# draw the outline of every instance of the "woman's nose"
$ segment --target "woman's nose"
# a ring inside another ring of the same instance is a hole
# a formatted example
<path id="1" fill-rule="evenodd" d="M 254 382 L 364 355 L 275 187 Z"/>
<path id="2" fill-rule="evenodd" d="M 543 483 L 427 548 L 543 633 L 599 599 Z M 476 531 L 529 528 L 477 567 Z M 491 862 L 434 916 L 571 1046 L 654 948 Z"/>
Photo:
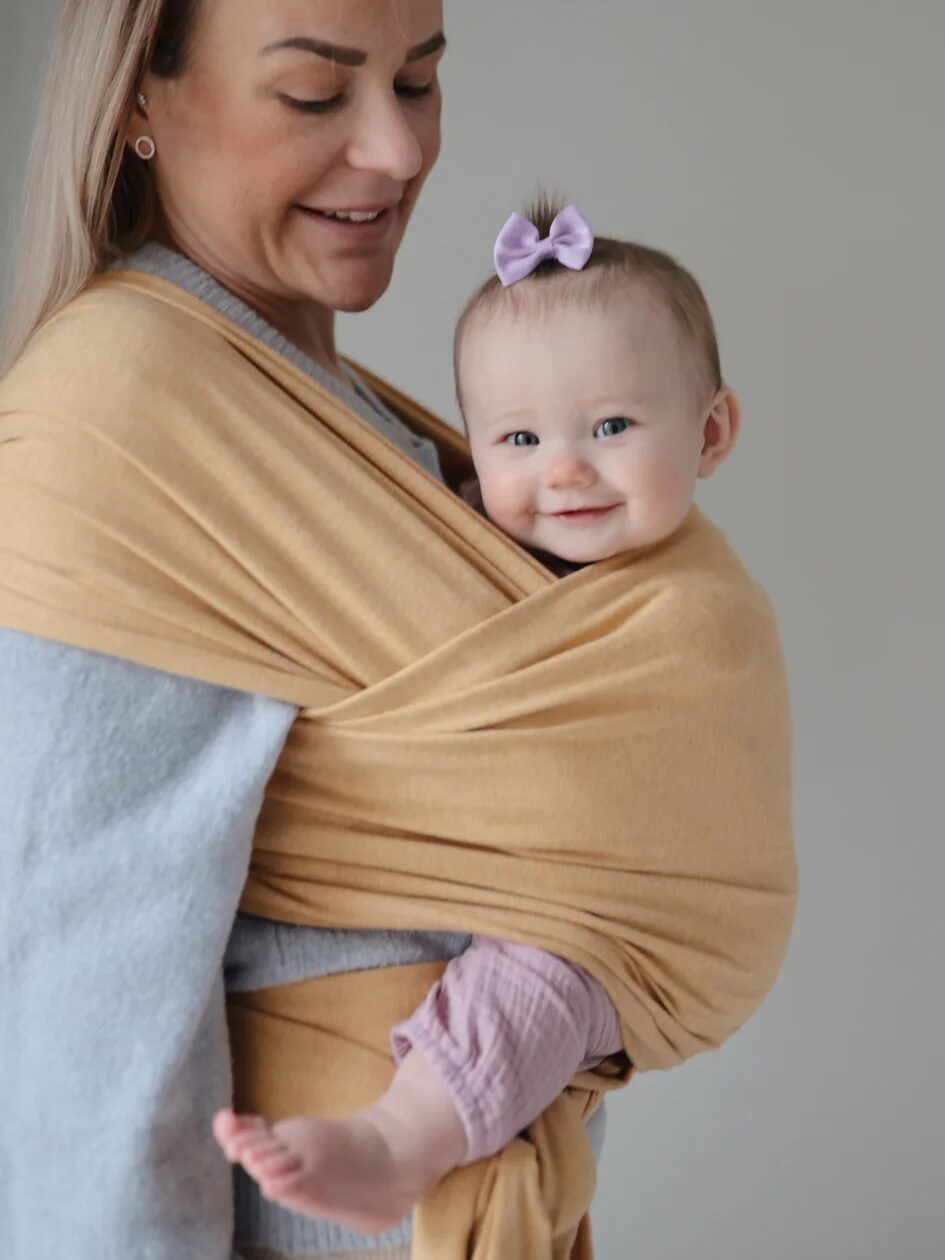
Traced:
<path id="1" fill-rule="evenodd" d="M 574 452 L 559 452 L 551 457 L 545 469 L 545 480 L 548 487 L 552 489 L 585 488 L 595 483 L 597 479 L 596 471 L 591 463 Z"/>
<path id="2" fill-rule="evenodd" d="M 380 173 L 399 182 L 406 182 L 418 174 L 423 166 L 423 152 L 417 136 L 409 123 L 400 100 L 395 97 L 379 93 L 362 107 L 357 122 L 357 129 L 349 148 L 349 162 L 356 169 Z"/>

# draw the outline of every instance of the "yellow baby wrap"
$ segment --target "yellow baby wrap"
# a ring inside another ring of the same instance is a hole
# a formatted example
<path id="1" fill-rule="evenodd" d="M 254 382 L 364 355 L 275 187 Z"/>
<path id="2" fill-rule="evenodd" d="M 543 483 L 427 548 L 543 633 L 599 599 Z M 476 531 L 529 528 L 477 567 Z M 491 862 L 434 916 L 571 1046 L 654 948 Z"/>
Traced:
<path id="1" fill-rule="evenodd" d="M 777 628 L 765 593 L 748 577 L 721 534 L 695 507 L 670 541 L 557 579 L 299 369 L 187 293 L 162 280 L 124 271 L 99 280 L 44 328 L 0 387 L 0 624 L 186 676 L 278 698 L 301 708 L 261 809 L 242 909 L 268 918 L 312 926 L 441 929 L 487 933 L 545 948 L 580 964 L 601 982 L 618 1008 L 628 1057 L 636 1069 L 665 1068 L 721 1043 L 743 1023 L 773 984 L 792 926 L 796 883 L 790 824 L 790 720 Z M 230 1007 L 238 1105 L 276 1117 L 296 1112 L 334 1115 L 369 1101 L 390 1079 L 387 1029 L 413 1009 L 442 968 L 425 964 L 324 978 L 235 998 Z M 603 1091 L 628 1077 L 620 1057 L 583 1076 L 503 1154 L 451 1175 L 415 1214 L 416 1260 L 552 1260 L 591 1255 L 586 1217 L 595 1178 L 583 1121 Z M 414 429 L 433 437 L 454 477 L 470 472 L 463 438 L 379 381 L 367 378 Z"/>

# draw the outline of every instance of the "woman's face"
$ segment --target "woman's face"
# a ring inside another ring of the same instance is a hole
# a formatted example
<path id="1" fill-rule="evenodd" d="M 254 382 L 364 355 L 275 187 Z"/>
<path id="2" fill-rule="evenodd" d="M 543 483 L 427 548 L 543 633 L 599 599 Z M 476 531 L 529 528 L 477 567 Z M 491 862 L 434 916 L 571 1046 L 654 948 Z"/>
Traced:
<path id="1" fill-rule="evenodd" d="M 172 81 L 149 74 L 142 86 L 148 103 L 135 117 L 130 136 L 151 135 L 158 149 L 152 165 L 163 217 L 162 234 L 260 311 L 312 301 L 329 310 L 357 311 L 371 306 L 388 288 L 397 251 L 417 197 L 439 153 L 441 100 L 436 72 L 443 48 L 441 0 L 199 0 L 186 69 Z"/>

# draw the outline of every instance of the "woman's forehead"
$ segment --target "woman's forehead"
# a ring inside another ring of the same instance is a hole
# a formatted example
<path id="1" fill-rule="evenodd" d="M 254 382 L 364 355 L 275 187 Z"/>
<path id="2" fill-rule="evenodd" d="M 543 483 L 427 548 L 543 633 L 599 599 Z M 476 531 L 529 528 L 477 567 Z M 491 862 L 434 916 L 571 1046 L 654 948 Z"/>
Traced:
<path id="1" fill-rule="evenodd" d="M 238 50 L 243 57 L 274 54 L 324 56 L 341 64 L 357 65 L 366 64 L 373 54 L 404 59 L 433 55 L 443 43 L 443 0 L 264 0 L 200 0 L 194 32 L 197 42 L 205 39 L 220 47 Z"/>

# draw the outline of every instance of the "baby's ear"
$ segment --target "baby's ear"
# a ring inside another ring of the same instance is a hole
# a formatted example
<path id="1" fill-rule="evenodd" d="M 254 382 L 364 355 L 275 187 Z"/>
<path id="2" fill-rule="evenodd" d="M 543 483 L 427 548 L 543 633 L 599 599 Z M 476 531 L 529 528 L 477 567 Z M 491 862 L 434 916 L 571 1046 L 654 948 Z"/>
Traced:
<path id="1" fill-rule="evenodd" d="M 703 447 L 701 455 L 698 476 L 703 479 L 709 477 L 731 453 L 739 435 L 741 424 L 741 408 L 737 397 L 731 389 L 724 387 L 717 392 L 703 423 Z"/>

